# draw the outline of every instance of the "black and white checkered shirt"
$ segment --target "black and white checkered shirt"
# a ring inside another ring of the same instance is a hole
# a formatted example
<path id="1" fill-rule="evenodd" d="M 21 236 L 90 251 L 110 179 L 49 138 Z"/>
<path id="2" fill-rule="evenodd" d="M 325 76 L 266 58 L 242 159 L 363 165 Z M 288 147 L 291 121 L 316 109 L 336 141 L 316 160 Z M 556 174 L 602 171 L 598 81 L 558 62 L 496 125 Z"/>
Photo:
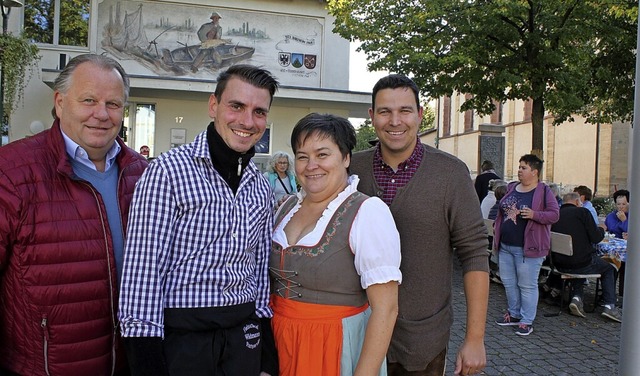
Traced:
<path id="1" fill-rule="evenodd" d="M 123 337 L 163 337 L 163 308 L 188 308 L 230 306 L 255 301 L 257 316 L 270 318 L 273 314 L 268 306 L 268 254 L 270 250 L 273 221 L 272 211 L 273 201 L 268 183 L 252 162 L 244 170 L 237 193 L 233 192 L 212 166 L 205 131 L 191 143 L 163 154 L 150 165 L 139 181 L 131 204 L 121 290 L 119 316 Z"/>

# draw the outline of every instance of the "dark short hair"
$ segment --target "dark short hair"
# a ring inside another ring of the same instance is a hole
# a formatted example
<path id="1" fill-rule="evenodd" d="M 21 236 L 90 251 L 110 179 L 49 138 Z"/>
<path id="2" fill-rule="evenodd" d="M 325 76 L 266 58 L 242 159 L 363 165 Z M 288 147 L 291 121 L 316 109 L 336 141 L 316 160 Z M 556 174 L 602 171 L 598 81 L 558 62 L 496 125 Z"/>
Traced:
<path id="1" fill-rule="evenodd" d="M 375 101 L 377 94 L 380 90 L 386 89 L 390 89 L 405 88 L 411 89 L 414 94 L 417 108 L 420 108 L 419 95 L 419 89 L 415 82 L 409 78 L 403 75 L 399 74 L 391 74 L 378 80 L 374 86 L 372 92 L 372 108 L 375 109 Z"/>
<path id="2" fill-rule="evenodd" d="M 591 201 L 592 197 L 592 193 L 591 189 L 586 186 L 582 185 L 575 187 L 573 191 L 578 193 L 579 195 L 584 196 L 586 201 Z"/>
<path id="3" fill-rule="evenodd" d="M 537 170 L 538 172 L 538 176 L 540 176 L 542 172 L 543 160 L 541 159 L 537 156 L 533 154 L 524 154 L 519 160 L 519 162 L 523 162 L 530 166 L 532 170 Z"/>
<path id="4" fill-rule="evenodd" d="M 507 185 L 501 185 L 497 187 L 496 187 L 494 191 L 495 196 L 497 201 L 501 200 L 506 194 L 507 192 Z"/>
<path id="5" fill-rule="evenodd" d="M 630 193 L 628 190 L 620 189 L 622 190 L 618 190 L 613 193 L 613 198 L 614 202 L 618 200 L 616 199 L 621 196 L 627 197 L 626 198 L 627 202 L 630 203 Z"/>
<path id="6" fill-rule="evenodd" d="M 254 66 L 246 64 L 236 64 L 238 65 L 233 65 L 219 75 L 217 79 L 217 83 L 214 93 L 214 95 L 219 102 L 229 80 L 234 77 L 237 78 L 258 88 L 269 90 L 271 100 L 270 105 L 274 95 L 278 88 L 279 84 L 273 75 L 267 70 Z"/>
<path id="7" fill-rule="evenodd" d="M 291 144 L 294 155 L 300 146 L 311 136 L 317 136 L 331 139 L 338 147 L 343 157 L 351 156 L 352 151 L 356 144 L 356 132 L 349 120 L 335 115 L 329 114 L 310 113 L 298 121 L 292 130 L 291 139 Z"/>
<path id="8" fill-rule="evenodd" d="M 116 70 L 119 74 L 121 76 L 124 88 L 124 98 L 125 102 L 128 101 L 130 88 L 130 80 L 123 67 L 115 60 L 105 55 L 91 54 L 81 54 L 72 58 L 66 65 L 55 80 L 53 86 L 53 90 L 61 93 L 66 94 L 70 88 L 73 74 L 78 67 L 79 66 L 84 63 L 90 63 L 104 70 Z M 52 113 L 54 120 L 57 116 L 54 105 Z"/>
<path id="9" fill-rule="evenodd" d="M 481 170 L 483 171 L 487 171 L 495 168 L 492 162 L 488 160 L 484 160 L 481 166 Z"/>

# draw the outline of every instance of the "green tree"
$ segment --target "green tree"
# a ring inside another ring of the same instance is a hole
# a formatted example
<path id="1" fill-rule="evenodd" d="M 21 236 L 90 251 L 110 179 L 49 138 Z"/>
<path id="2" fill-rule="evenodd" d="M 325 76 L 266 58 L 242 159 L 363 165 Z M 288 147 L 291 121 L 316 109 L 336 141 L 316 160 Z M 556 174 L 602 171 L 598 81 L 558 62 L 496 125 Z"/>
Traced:
<path id="1" fill-rule="evenodd" d="M 90 6 L 91 0 L 65 0 L 60 2 L 60 9 L 58 43 L 59 45 L 80 46 L 88 46 L 88 35 Z M 24 20 L 25 24 L 24 29 L 25 36 L 36 43 L 54 44 L 55 1 L 49 0 L 27 0 L 24 5 Z"/>
<path id="2" fill-rule="evenodd" d="M 22 35 L 16 36 L 10 33 L 0 34 L 0 63 L 2 87 L 0 97 L 0 136 L 4 136 L 8 135 L 9 125 L 8 119 L 18 103 L 23 99 L 24 90 L 36 68 L 37 64 L 40 59 L 39 50 L 37 46 L 31 43 Z"/>
<path id="3" fill-rule="evenodd" d="M 423 118 L 420 125 L 419 133 L 435 127 L 435 121 L 436 117 L 434 109 L 431 107 L 427 101 L 423 101 L 421 104 L 423 108 Z"/>
<path id="4" fill-rule="evenodd" d="M 356 138 L 357 142 L 353 152 L 364 150 L 371 148 L 371 144 L 368 142 L 378 139 L 374 128 L 373 127 L 370 119 L 367 119 L 356 131 Z"/>
<path id="5" fill-rule="evenodd" d="M 494 110 L 493 100 L 532 99 L 532 152 L 541 155 L 543 144 L 543 121 L 545 109 L 552 113 L 555 125 L 571 119 L 572 114 L 584 115 L 590 122 L 618 120 L 628 121 L 633 113 L 633 92 L 638 2 L 627 0 L 328 0 L 329 11 L 336 19 L 334 31 L 352 41 L 360 41 L 362 50 L 368 55 L 370 70 L 387 70 L 412 76 L 426 96 L 435 97 L 450 95 L 455 91 L 471 95 L 460 110 L 473 109 L 482 116 Z"/>

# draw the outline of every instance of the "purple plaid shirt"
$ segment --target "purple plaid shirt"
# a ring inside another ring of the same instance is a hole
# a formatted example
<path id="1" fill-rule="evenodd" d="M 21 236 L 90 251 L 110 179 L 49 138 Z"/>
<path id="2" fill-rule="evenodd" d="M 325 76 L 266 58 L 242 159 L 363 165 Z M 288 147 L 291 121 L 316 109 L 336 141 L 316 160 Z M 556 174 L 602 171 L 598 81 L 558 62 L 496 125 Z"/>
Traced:
<path id="1" fill-rule="evenodd" d="M 396 172 L 383 161 L 379 143 L 374 154 L 373 167 L 374 177 L 376 182 L 383 191 L 382 199 L 387 205 L 391 205 L 398 189 L 404 187 L 414 175 L 418 168 L 423 158 L 424 150 L 418 138 L 415 147 L 410 157 L 405 161 L 399 164 Z"/>

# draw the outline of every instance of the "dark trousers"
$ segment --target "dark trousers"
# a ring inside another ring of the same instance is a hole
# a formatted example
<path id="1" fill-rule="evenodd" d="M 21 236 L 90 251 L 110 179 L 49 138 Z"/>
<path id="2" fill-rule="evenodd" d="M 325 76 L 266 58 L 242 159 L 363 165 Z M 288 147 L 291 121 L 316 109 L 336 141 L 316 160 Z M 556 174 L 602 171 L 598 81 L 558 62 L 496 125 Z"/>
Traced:
<path id="1" fill-rule="evenodd" d="M 624 286 L 625 270 L 626 262 L 622 262 L 617 274 L 618 284 L 618 293 L 620 297 L 623 297 L 624 290 Z"/>
<path id="2" fill-rule="evenodd" d="M 261 339 L 260 320 L 255 314 L 255 303 L 250 303 L 237 306 L 195 309 L 165 309 L 165 337 L 163 343 L 163 350 L 170 375 L 209 376 L 256 375 L 260 374 L 261 349 L 262 343 Z"/>
<path id="3" fill-rule="evenodd" d="M 424 370 L 414 371 L 407 371 L 401 364 L 397 363 L 388 363 L 387 368 L 388 376 L 443 376 L 445 371 L 446 363 L 446 359 L 447 349 L 445 348 L 442 352 L 437 355 L 427 366 Z"/>
<path id="4" fill-rule="evenodd" d="M 615 285 L 615 267 L 606 261 L 596 255 L 592 255 L 592 259 L 590 264 L 581 268 L 557 268 L 563 272 L 579 274 L 601 274 L 601 282 L 604 304 L 616 304 Z M 571 284 L 571 296 L 578 296 L 582 301 L 584 279 L 573 280 Z"/>

